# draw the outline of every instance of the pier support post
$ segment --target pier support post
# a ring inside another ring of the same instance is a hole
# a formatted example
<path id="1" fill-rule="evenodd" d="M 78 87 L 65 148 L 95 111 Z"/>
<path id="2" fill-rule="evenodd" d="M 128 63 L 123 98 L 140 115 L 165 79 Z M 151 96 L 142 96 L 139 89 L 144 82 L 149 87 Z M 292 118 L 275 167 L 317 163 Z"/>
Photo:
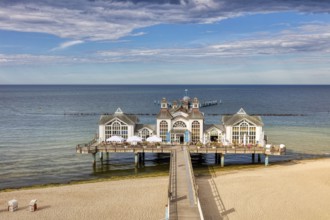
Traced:
<path id="1" fill-rule="evenodd" d="M 93 166 L 97 165 L 96 164 L 96 153 L 94 153 L 92 154 L 93 158 Z"/>
<path id="2" fill-rule="evenodd" d="M 199 153 L 199 161 L 201 164 L 202 160 L 202 155 L 203 154 Z"/>
<path id="3" fill-rule="evenodd" d="M 135 153 L 135 165 L 137 168 L 139 161 L 139 153 Z"/>
<path id="4" fill-rule="evenodd" d="M 109 161 L 109 152 L 107 152 L 106 155 L 106 160 Z"/>
<path id="5" fill-rule="evenodd" d="M 252 163 L 255 163 L 255 154 L 253 152 L 252 157 Z"/>
<path id="6" fill-rule="evenodd" d="M 269 156 L 267 155 L 265 155 L 265 166 L 268 166 L 269 164 Z"/>
<path id="7" fill-rule="evenodd" d="M 221 154 L 221 167 L 224 167 L 224 154 Z"/>
<path id="8" fill-rule="evenodd" d="M 103 162 L 103 152 L 99 152 L 99 157 L 101 162 Z"/>
<path id="9" fill-rule="evenodd" d="M 258 154 L 258 163 L 261 163 L 261 156 L 262 155 Z"/>
<path id="10" fill-rule="evenodd" d="M 215 153 L 215 164 L 219 164 L 219 160 L 218 162 L 219 158 L 218 155 L 219 154 Z"/>

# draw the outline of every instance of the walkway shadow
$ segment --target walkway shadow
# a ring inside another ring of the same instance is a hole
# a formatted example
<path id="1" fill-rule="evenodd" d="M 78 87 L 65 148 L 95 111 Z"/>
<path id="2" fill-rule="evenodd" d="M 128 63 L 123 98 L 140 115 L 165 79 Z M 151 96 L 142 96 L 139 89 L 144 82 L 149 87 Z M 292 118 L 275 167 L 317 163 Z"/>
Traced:
<path id="1" fill-rule="evenodd" d="M 185 195 L 186 196 L 182 196 L 178 198 L 170 200 L 173 202 L 177 202 L 181 200 L 187 199 L 187 196 Z"/>
<path id="2" fill-rule="evenodd" d="M 220 196 L 220 195 L 213 178 L 215 177 L 215 172 L 211 170 L 208 170 L 210 171 L 202 176 L 196 178 L 196 182 L 198 186 L 198 192 L 204 217 L 205 219 L 212 220 L 222 220 L 229 219 L 228 215 L 231 213 L 235 212 L 235 208 L 227 209 L 226 208 Z"/>

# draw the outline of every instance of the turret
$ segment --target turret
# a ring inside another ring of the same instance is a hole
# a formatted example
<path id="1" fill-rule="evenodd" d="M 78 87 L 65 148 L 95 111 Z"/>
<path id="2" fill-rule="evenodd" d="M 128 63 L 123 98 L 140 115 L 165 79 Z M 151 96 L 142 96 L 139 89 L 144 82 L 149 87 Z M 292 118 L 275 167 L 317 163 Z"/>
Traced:
<path id="1" fill-rule="evenodd" d="M 199 102 L 197 98 L 195 97 L 193 100 L 193 104 L 192 108 L 194 109 L 198 109 L 199 107 Z"/>
<path id="2" fill-rule="evenodd" d="M 172 105 L 172 109 L 176 109 L 178 106 L 177 102 L 178 101 L 174 100 Z"/>
<path id="3" fill-rule="evenodd" d="M 168 107 L 168 102 L 167 104 L 166 98 L 163 98 L 161 102 L 161 109 L 167 109 Z"/>

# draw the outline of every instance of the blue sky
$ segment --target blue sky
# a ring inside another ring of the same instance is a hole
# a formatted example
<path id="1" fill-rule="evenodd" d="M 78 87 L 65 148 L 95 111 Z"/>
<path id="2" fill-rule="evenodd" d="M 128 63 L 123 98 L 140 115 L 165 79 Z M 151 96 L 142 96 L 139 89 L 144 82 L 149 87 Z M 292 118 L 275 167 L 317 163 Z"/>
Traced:
<path id="1" fill-rule="evenodd" d="M 151 1 L 127 0 L 59 0 L 55 1 L 47 0 L 38 1 L 32 0 L 1 0 L 0 5 L 0 84 L 330 84 L 330 1 L 298 0 L 160 0 Z"/>

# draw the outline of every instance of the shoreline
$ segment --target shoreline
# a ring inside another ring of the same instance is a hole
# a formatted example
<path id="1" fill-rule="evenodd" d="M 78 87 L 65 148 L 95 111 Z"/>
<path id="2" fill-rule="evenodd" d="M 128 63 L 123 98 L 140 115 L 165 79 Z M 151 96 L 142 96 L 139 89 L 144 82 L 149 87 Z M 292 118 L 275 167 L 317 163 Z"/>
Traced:
<path id="1" fill-rule="evenodd" d="M 202 207 L 204 215 L 209 215 L 215 211 L 221 213 L 222 218 L 226 216 L 232 220 L 241 219 L 330 219 L 330 213 L 328 209 L 330 205 L 330 158 L 316 158 L 305 160 L 294 160 L 287 163 L 274 164 L 268 167 L 262 166 L 246 166 L 240 169 L 229 169 L 220 171 L 210 170 L 203 173 L 208 175 L 197 175 L 197 180 L 205 178 L 210 185 L 203 185 L 207 188 L 211 188 L 211 181 L 218 190 L 212 191 L 217 193 L 207 195 L 202 193 L 202 186 L 200 193 Z M 83 182 L 38 188 L 23 188 L 0 193 L 0 216 L 6 219 L 72 219 L 128 219 L 163 219 L 167 202 L 168 176 L 153 176 L 139 176 L 135 178 L 119 179 L 114 180 L 106 179 L 96 182 Z M 13 213 L 6 210 L 7 202 L 12 199 L 17 199 L 19 206 L 19 210 Z M 33 199 L 38 199 L 38 210 L 34 212 L 28 212 L 28 202 Z M 207 219 L 212 219 L 213 216 L 203 216 Z"/>
<path id="2" fill-rule="evenodd" d="M 168 172 L 158 171 L 160 172 L 154 171 L 156 172 L 136 175 L 116 176 L 108 178 L 101 178 L 78 180 L 74 180 L 66 182 L 60 183 L 35 184 L 27 186 L 20 187 L 14 188 L 8 188 L 0 189 L 0 193 L 5 192 L 10 192 L 19 190 L 42 189 L 40 188 L 57 187 L 75 185 L 103 182 L 118 181 L 123 180 L 151 178 L 168 176 L 169 174 Z M 200 167 L 194 167 L 194 172 L 196 177 L 207 175 L 211 172 L 220 173 L 224 173 L 233 171 L 248 170 L 253 170 L 266 167 L 263 163 L 253 163 L 249 164 L 234 164 L 228 165 L 224 167 L 220 167 L 219 165 L 207 165 Z M 302 161 L 312 161 L 317 160 L 330 159 L 329 155 L 321 156 L 316 156 L 318 157 L 297 159 L 285 161 L 278 161 L 270 163 L 268 167 L 271 167 L 279 165 L 293 165 L 297 164 Z M 298 161 L 298 163 L 295 162 Z"/>

